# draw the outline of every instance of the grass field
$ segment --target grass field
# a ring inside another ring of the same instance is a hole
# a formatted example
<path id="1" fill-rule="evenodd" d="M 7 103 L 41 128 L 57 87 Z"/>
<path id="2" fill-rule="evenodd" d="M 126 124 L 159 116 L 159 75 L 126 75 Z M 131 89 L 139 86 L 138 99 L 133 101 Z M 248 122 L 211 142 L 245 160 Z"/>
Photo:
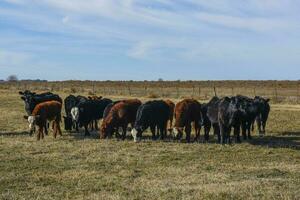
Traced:
<path id="1" fill-rule="evenodd" d="M 30 137 L 27 132 L 27 123 L 23 120 L 24 110 L 23 104 L 15 90 L 9 90 L 1 89 L 0 94 L 0 189 L 1 199 L 229 199 L 300 199 L 300 105 L 280 104 L 272 104 L 266 137 L 262 138 L 255 136 L 252 141 L 223 146 L 217 145 L 212 137 L 210 144 L 190 144 L 174 142 L 155 142 L 148 140 L 135 144 L 129 137 L 126 141 L 110 140 L 100 140 L 96 132 L 90 137 L 84 138 L 82 133 L 68 133 L 64 132 L 62 137 L 53 140 L 51 133 L 43 141 L 37 142 L 35 137 Z M 115 99 L 124 98 L 120 96 L 110 96 Z M 64 98 L 68 93 L 60 93 Z"/>

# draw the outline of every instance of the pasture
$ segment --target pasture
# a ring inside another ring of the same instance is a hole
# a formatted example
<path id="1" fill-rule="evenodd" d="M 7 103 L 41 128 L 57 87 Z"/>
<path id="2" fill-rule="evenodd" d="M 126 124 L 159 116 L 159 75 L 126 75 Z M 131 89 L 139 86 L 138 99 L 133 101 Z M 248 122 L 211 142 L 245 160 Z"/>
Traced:
<path id="1" fill-rule="evenodd" d="M 30 137 L 27 131 L 28 127 L 27 122 L 22 118 L 25 113 L 23 104 L 17 93 L 18 89 L 22 89 L 24 85 L 18 85 L 13 86 L 7 85 L 1 87 L 0 94 L 0 189 L 1 199 L 217 199 L 300 199 L 300 105 L 296 104 L 297 98 L 297 85 L 292 87 L 295 96 L 290 102 L 287 94 L 279 104 L 280 98 L 275 94 L 276 100 L 272 99 L 271 110 L 268 122 L 266 136 L 260 139 L 254 131 L 254 139 L 250 141 L 245 141 L 241 144 L 223 145 L 215 144 L 215 140 L 211 134 L 209 144 L 196 143 L 188 144 L 182 142 L 168 141 L 164 142 L 147 139 L 139 143 L 134 143 L 128 132 L 128 137 L 124 142 L 113 139 L 100 140 L 98 132 L 93 132 L 92 136 L 84 138 L 84 132 L 78 133 L 63 132 L 63 136 L 54 140 L 51 129 L 49 135 L 43 141 L 37 142 L 35 137 Z M 144 101 L 155 96 L 136 94 L 127 87 L 126 91 L 132 93 L 105 93 L 91 87 L 91 90 L 73 90 L 78 94 L 87 95 L 93 90 L 99 95 L 104 95 L 113 99 L 119 99 L 137 97 Z M 161 98 L 167 97 L 177 101 L 188 93 L 178 95 L 176 88 L 174 95 L 159 94 L 159 90 L 152 90 Z M 63 89 L 55 91 L 55 87 L 60 87 L 54 83 L 54 91 L 64 98 L 72 91 L 72 87 L 64 85 Z M 200 93 L 199 102 L 207 101 L 204 91 L 189 86 L 189 90 Z M 250 89 L 249 92 L 270 92 Z M 234 89 L 242 94 L 243 88 Z M 228 86 L 228 93 L 232 92 L 232 86 Z M 203 129 L 200 135 L 203 139 Z M 233 87 L 238 88 L 238 84 Z"/>

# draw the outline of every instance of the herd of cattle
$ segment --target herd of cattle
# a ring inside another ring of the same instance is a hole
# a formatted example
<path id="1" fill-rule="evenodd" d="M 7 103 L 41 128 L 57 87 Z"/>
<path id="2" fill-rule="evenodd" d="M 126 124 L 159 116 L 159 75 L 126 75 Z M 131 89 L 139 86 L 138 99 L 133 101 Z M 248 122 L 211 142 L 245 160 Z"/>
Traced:
<path id="1" fill-rule="evenodd" d="M 102 119 L 100 130 L 100 139 L 115 137 L 125 139 L 129 123 L 132 136 L 135 142 L 141 140 L 143 132 L 149 128 L 152 134 L 152 140 L 167 138 L 169 131 L 175 140 L 180 140 L 185 132 L 187 142 L 191 141 L 192 124 L 195 130 L 195 136 L 194 141 L 200 141 L 200 133 L 201 127 L 204 127 L 204 141 L 208 141 L 211 128 L 217 137 L 218 143 L 230 143 L 231 139 L 230 135 L 233 128 L 235 142 L 241 142 L 240 135 L 242 129 L 242 135 L 244 140 L 251 139 L 251 131 L 253 131 L 256 120 L 260 136 L 264 134 L 267 120 L 270 110 L 269 100 L 258 96 L 251 98 L 239 95 L 232 97 L 225 97 L 221 98 L 214 96 L 208 103 L 200 104 L 196 99 L 185 99 L 175 104 L 169 100 L 154 100 L 143 103 L 137 99 L 132 99 L 116 101 L 109 99 L 95 96 L 89 97 L 69 95 L 64 101 L 56 94 L 50 92 L 38 94 L 27 90 L 19 93 L 24 102 L 27 115 L 23 117 L 28 120 L 31 135 L 38 126 L 37 139 L 39 140 L 44 137 L 44 131 L 47 135 L 49 127 L 48 122 L 53 121 L 52 126 L 54 133 L 54 137 L 62 134 L 60 127 L 62 105 L 64 102 L 65 113 L 64 120 L 65 130 L 69 131 L 74 130 L 79 131 L 79 128 L 84 127 L 85 136 L 89 135 L 89 129 L 94 130 L 98 130 L 98 122 Z M 173 127 L 173 118 L 175 118 L 175 123 Z M 120 135 L 119 129 L 122 130 Z"/>

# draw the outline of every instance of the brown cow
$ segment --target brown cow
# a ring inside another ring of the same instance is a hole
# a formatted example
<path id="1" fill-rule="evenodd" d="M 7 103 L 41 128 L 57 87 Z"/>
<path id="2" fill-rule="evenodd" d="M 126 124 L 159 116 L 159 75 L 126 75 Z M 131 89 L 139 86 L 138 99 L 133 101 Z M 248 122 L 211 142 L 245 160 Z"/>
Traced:
<path id="1" fill-rule="evenodd" d="M 174 135 L 176 139 L 181 139 L 181 138 L 183 134 L 183 130 L 185 129 L 187 142 L 190 142 L 191 130 L 191 123 L 194 123 L 195 128 L 196 136 L 195 140 L 198 140 L 200 135 L 200 130 L 202 122 L 201 105 L 197 100 L 191 99 L 184 99 L 176 104 L 175 111 L 175 126 L 173 130 L 174 131 Z"/>
<path id="2" fill-rule="evenodd" d="M 110 110 L 106 117 L 103 120 L 100 131 L 100 138 L 103 139 L 107 137 L 110 137 L 115 131 L 118 136 L 118 128 L 121 127 L 122 129 L 122 139 L 124 140 L 126 136 L 126 132 L 127 130 L 128 124 L 134 125 L 135 120 L 137 111 L 140 105 L 142 104 L 140 100 L 136 99 L 131 99 L 133 100 L 123 100 L 113 105 Z"/>
<path id="3" fill-rule="evenodd" d="M 41 103 L 37 105 L 36 105 L 31 115 L 32 116 L 24 116 L 24 118 L 28 120 L 30 130 L 33 130 L 36 124 L 38 128 L 37 140 L 43 139 L 44 137 L 43 126 L 44 128 L 48 120 L 53 122 L 54 138 L 56 138 L 57 134 L 62 135 L 60 127 L 61 115 L 62 104 L 60 102 L 56 101 L 49 101 Z"/>
<path id="4" fill-rule="evenodd" d="M 167 104 L 168 105 L 170 110 L 169 121 L 170 121 L 169 126 L 169 130 L 172 130 L 173 122 L 174 111 L 175 105 L 171 100 L 164 100 L 165 104 L 166 102 Z"/>

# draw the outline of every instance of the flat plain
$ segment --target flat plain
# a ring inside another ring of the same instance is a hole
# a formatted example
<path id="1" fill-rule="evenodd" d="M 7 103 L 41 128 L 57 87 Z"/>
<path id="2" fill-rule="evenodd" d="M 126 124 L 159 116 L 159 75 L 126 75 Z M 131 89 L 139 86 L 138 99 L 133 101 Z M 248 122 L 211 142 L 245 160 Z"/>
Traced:
<path id="1" fill-rule="evenodd" d="M 27 131 L 27 123 L 23 118 L 24 112 L 24 106 L 15 89 L 4 89 L 0 89 L 0 199 L 7 199 L 229 199 L 300 199 L 300 105 L 285 103 L 272 103 L 270 116 L 268 122 L 266 136 L 262 138 L 258 137 L 256 132 L 253 133 L 254 137 L 251 141 L 243 141 L 242 144 L 222 145 L 216 144 L 213 135 L 210 135 L 210 142 L 206 144 L 202 143 L 187 144 L 183 142 L 165 141 L 153 141 L 147 138 L 139 143 L 134 143 L 129 134 L 125 142 L 114 139 L 100 140 L 97 132 L 93 132 L 92 136 L 84 138 L 83 131 L 76 133 L 63 132 L 63 136 L 54 139 L 51 133 L 43 141 L 37 142 L 35 137 L 30 137 Z M 114 99 L 133 98 L 133 96 L 112 95 L 107 97 Z M 64 97 L 68 96 L 68 91 L 55 92 Z M 145 101 L 149 99 L 147 95 L 141 99 Z M 178 101 L 179 97 L 172 100 Z M 85 93 L 78 93 L 88 95 L 85 90 Z"/>

